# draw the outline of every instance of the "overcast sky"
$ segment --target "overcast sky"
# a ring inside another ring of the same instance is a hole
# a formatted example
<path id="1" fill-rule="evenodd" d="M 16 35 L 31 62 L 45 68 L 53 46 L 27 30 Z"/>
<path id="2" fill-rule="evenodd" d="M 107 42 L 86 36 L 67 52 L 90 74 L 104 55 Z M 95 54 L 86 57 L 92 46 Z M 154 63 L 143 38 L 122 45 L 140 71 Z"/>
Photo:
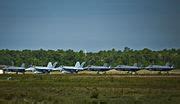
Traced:
<path id="1" fill-rule="evenodd" d="M 67 49 L 80 50 L 95 51 L 111 49 L 113 48 L 118 49 L 122 49 L 126 46 L 135 49 L 139 49 L 148 48 L 156 50 L 167 48 L 180 48 L 180 0 L 0 0 L 0 49 Z"/>

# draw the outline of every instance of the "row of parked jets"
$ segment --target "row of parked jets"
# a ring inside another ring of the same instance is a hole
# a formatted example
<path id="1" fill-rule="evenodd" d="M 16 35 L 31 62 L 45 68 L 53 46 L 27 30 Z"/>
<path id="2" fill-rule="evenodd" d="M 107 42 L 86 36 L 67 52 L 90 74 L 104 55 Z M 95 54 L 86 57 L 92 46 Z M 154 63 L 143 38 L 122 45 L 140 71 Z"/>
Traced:
<path id="1" fill-rule="evenodd" d="M 166 71 L 168 73 L 169 71 L 174 69 L 174 67 L 173 65 L 169 65 L 168 62 L 165 66 L 157 65 L 150 65 L 146 67 L 139 66 L 135 63 L 133 66 L 123 65 L 119 65 L 115 67 L 111 67 L 106 65 L 102 66 L 91 66 L 83 67 L 85 63 L 86 62 L 82 62 L 80 65 L 80 62 L 76 62 L 75 66 L 62 66 L 56 67 L 57 63 L 58 62 L 56 62 L 52 64 L 52 62 L 49 62 L 47 66 L 46 67 L 40 66 L 32 66 L 28 68 L 25 68 L 25 64 L 24 63 L 19 67 L 11 66 L 3 68 L 3 72 L 5 73 L 6 72 L 16 72 L 17 74 L 19 73 L 23 73 L 23 74 L 28 71 L 34 72 L 34 73 L 38 74 L 45 73 L 49 73 L 53 71 L 59 71 L 63 73 L 78 73 L 78 72 L 86 70 L 91 71 L 96 71 L 97 73 L 101 72 L 105 72 L 114 69 L 118 71 L 127 71 L 129 73 L 135 73 L 140 70 L 143 69 L 145 69 L 151 71 L 157 71 L 161 72 L 162 71 Z"/>

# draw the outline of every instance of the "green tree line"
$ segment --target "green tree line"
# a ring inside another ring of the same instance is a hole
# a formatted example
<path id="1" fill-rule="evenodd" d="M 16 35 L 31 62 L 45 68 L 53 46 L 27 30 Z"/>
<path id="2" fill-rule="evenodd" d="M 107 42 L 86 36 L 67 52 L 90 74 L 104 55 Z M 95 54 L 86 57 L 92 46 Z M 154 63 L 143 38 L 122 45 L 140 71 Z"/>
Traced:
<path id="1" fill-rule="evenodd" d="M 36 50 L 12 50 L 4 49 L 0 50 L 0 64 L 3 65 L 12 65 L 13 61 L 14 65 L 19 66 L 23 63 L 25 63 L 27 68 L 30 65 L 42 65 L 46 66 L 48 62 L 58 62 L 58 66 L 63 65 L 74 65 L 76 61 L 80 61 L 81 62 L 85 61 L 87 66 L 88 65 L 102 65 L 105 63 L 112 66 L 116 66 L 121 64 L 128 65 L 134 65 L 132 64 L 137 63 L 140 65 L 147 66 L 151 64 L 156 64 L 163 65 L 167 63 L 173 64 L 176 68 L 180 68 L 180 49 L 167 49 L 156 51 L 151 50 L 147 48 L 141 49 L 143 50 L 134 50 L 127 47 L 125 47 L 124 50 L 118 50 L 114 49 L 110 50 L 105 50 L 97 52 L 89 52 L 85 53 L 81 50 L 77 52 L 70 49 L 68 50 L 59 50 L 61 49 L 55 50 L 42 50 L 44 49 Z"/>

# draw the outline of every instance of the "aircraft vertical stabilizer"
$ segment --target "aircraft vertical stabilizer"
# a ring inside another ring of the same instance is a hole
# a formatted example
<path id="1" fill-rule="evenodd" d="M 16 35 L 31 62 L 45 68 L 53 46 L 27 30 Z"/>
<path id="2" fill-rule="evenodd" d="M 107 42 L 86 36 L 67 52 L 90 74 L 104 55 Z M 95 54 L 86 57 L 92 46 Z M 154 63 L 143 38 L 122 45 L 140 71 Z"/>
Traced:
<path id="1" fill-rule="evenodd" d="M 165 66 L 170 66 L 169 62 L 168 64 L 167 62 Z"/>
<path id="2" fill-rule="evenodd" d="M 25 65 L 26 64 L 22 63 L 21 67 L 25 67 Z"/>
<path id="3" fill-rule="evenodd" d="M 80 62 L 76 62 L 75 67 L 78 68 L 80 67 Z"/>
<path id="4" fill-rule="evenodd" d="M 85 63 L 84 61 L 83 64 L 82 62 L 80 66 L 82 69 Z"/>
<path id="5" fill-rule="evenodd" d="M 134 63 L 133 67 L 134 66 L 138 66 L 137 63 Z"/>
<path id="6" fill-rule="evenodd" d="M 55 68 L 58 62 L 55 62 L 52 67 Z"/>
<path id="7" fill-rule="evenodd" d="M 53 67 L 52 62 L 49 62 L 47 66 L 48 68 L 52 68 Z"/>

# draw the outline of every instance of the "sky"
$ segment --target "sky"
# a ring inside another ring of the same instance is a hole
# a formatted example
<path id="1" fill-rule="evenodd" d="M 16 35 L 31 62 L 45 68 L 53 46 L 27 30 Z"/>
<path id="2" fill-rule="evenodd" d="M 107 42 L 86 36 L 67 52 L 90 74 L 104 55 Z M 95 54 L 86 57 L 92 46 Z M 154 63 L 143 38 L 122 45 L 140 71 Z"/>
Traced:
<path id="1" fill-rule="evenodd" d="M 72 49 L 77 51 L 80 50 L 94 51 L 105 50 L 109 50 L 113 48 L 120 50 L 124 49 L 124 47 L 129 47 L 133 49 L 138 49 L 149 48 L 155 50 L 160 50 L 166 48 L 180 48 L 180 0 L 0 0 L 0 49 L 16 49 L 20 50 L 25 49 L 65 49 L 63 50 Z"/>

